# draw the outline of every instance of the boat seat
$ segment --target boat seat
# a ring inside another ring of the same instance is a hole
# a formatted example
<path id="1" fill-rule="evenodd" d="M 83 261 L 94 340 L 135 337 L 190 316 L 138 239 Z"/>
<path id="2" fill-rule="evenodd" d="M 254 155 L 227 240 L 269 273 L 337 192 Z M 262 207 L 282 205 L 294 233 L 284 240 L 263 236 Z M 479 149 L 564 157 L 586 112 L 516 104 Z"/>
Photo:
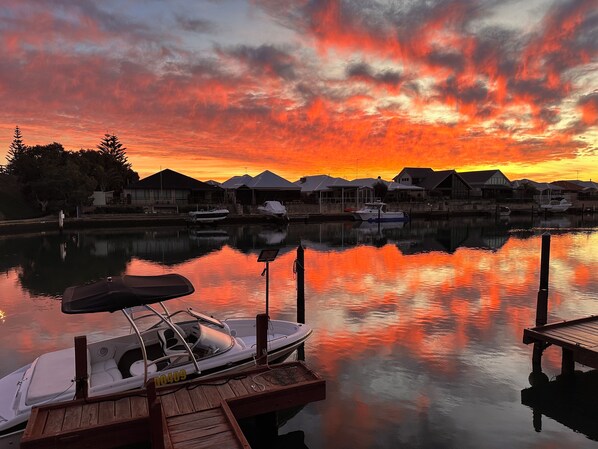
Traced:
<path id="1" fill-rule="evenodd" d="M 118 380 L 122 380 L 123 377 L 115 361 L 112 357 L 111 359 L 100 361 L 91 365 L 90 378 L 90 387 L 96 387 L 100 385 L 108 384 Z"/>
<path id="2" fill-rule="evenodd" d="M 158 335 L 162 349 L 165 355 L 181 355 L 187 353 L 186 348 L 184 344 L 176 333 L 169 327 L 161 329 L 158 330 Z M 174 325 L 181 335 L 184 337 L 185 333 L 181 327 Z"/>

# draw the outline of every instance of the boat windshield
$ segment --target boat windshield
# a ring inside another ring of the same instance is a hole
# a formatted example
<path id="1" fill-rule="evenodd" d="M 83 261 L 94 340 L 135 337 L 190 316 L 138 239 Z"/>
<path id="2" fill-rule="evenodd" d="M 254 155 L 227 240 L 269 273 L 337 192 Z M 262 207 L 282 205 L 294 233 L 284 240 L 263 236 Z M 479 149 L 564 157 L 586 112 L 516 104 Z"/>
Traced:
<path id="1" fill-rule="evenodd" d="M 227 333 L 204 324 L 198 323 L 200 330 L 200 339 L 199 344 L 203 347 L 210 350 L 210 354 L 223 353 L 232 347 L 234 342 L 233 337 Z"/>

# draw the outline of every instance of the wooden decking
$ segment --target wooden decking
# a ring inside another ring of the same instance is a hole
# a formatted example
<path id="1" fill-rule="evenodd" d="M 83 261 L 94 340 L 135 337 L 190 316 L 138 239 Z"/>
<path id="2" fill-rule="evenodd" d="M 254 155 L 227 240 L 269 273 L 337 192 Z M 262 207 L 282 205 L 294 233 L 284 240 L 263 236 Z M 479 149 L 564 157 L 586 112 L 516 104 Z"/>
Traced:
<path id="1" fill-rule="evenodd" d="M 234 448 L 250 448 L 249 444 L 240 429 L 236 419 L 246 418 L 304 405 L 325 398 L 325 382 L 301 362 L 295 362 L 269 367 L 261 367 L 232 376 L 224 376 L 207 380 L 198 380 L 156 388 L 161 407 L 164 447 L 174 449 L 227 447 Z M 117 448 L 151 441 L 151 427 L 146 390 L 136 390 L 120 394 L 67 402 L 34 409 L 21 442 L 22 448 Z"/>
<path id="2" fill-rule="evenodd" d="M 573 320 L 565 321 L 524 329 L 523 341 L 525 344 L 536 343 L 559 346 L 565 351 L 563 355 L 563 360 L 568 357 L 572 357 L 572 360 L 593 368 L 598 368 L 598 316 L 591 316 Z"/>

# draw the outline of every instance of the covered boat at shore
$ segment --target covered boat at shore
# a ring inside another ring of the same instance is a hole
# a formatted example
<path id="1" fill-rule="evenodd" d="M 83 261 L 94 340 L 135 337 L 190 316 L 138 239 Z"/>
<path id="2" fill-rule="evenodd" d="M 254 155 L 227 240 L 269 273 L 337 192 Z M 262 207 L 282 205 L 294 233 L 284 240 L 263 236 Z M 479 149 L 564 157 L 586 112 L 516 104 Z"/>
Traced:
<path id="1" fill-rule="evenodd" d="M 188 295 L 194 292 L 194 287 L 185 277 L 175 274 L 155 276 L 125 276 L 108 278 L 91 284 L 67 288 L 62 299 L 62 312 L 69 314 L 79 314 L 121 311 L 131 326 L 132 333 L 87 344 L 87 364 L 89 397 L 140 388 L 150 379 L 155 378 L 158 384 L 178 382 L 195 377 L 207 378 L 248 368 L 255 364 L 257 336 L 255 318 L 240 318 L 220 320 L 188 308 L 170 313 L 164 304 L 167 300 Z M 42 354 L 29 364 L 0 379 L 0 442 L 12 440 L 23 432 L 33 407 L 73 399 L 75 392 L 75 352 L 73 347 Z M 311 335 L 312 330 L 304 324 L 279 320 L 269 320 L 267 332 L 268 362 L 283 361 Z"/>

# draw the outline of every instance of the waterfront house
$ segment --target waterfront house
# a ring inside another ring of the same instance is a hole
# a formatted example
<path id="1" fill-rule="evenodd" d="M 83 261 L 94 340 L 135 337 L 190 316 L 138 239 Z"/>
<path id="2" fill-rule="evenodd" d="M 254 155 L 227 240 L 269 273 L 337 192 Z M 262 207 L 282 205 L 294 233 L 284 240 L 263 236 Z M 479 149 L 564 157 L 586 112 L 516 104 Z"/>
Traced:
<path id="1" fill-rule="evenodd" d="M 510 180 L 497 168 L 492 170 L 475 171 L 465 172 L 459 172 L 459 174 L 471 187 L 470 197 L 484 198 L 503 199 L 512 198 L 513 194 L 513 189 Z"/>
<path id="2" fill-rule="evenodd" d="M 131 184 L 123 190 L 129 204 L 142 206 L 151 212 L 177 212 L 180 205 L 196 205 L 218 204 L 224 202 L 224 190 L 216 186 L 208 184 L 169 169 L 166 169 Z"/>
<path id="3" fill-rule="evenodd" d="M 551 199 L 563 198 L 563 189 L 561 186 L 551 183 L 542 183 L 527 179 L 514 180 L 512 183 L 514 190 L 514 197 L 518 199 L 540 203 L 544 203 Z M 567 195 L 568 200 L 571 195 Z"/>
<path id="4" fill-rule="evenodd" d="M 260 204 L 266 201 L 277 201 L 284 203 L 295 201 L 299 201 L 301 197 L 301 188 L 271 171 L 267 170 L 254 177 L 247 174 L 240 176 L 235 176 L 224 182 L 220 185 L 229 192 L 233 202 L 244 205 L 255 205 Z"/>
<path id="5" fill-rule="evenodd" d="M 415 186 L 423 188 L 430 197 L 457 199 L 461 199 L 469 197 L 471 190 L 471 186 L 454 170 L 435 171 L 430 168 L 404 168 L 398 175 L 393 178 L 395 182 L 409 186 Z"/>
<path id="6" fill-rule="evenodd" d="M 294 183 L 301 188 L 301 198 L 306 203 L 342 203 L 350 198 L 354 201 L 356 188 L 351 182 L 345 179 L 337 177 L 333 177 L 326 175 L 312 175 L 310 176 L 304 176 Z"/>

